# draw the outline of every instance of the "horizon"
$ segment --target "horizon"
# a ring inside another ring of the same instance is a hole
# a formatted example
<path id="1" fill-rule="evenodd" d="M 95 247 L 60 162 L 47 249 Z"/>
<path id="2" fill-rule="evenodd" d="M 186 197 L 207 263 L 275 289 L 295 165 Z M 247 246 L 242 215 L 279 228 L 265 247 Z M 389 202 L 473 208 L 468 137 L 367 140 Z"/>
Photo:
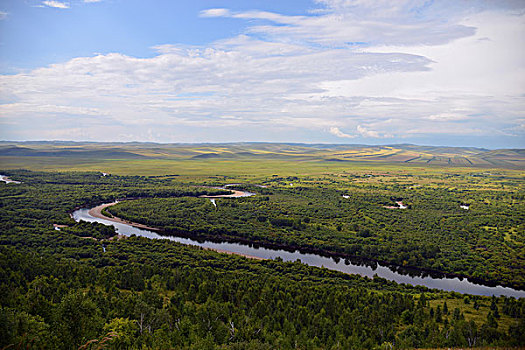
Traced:
<path id="1" fill-rule="evenodd" d="M 355 143 L 306 142 L 292 142 L 252 141 L 213 142 L 166 142 L 144 141 L 88 141 L 82 140 L 78 141 L 70 140 L 26 140 L 22 141 L 6 140 L 0 140 L 0 143 L 47 143 L 51 144 L 55 143 L 60 144 L 60 143 L 65 144 L 69 143 L 76 144 L 145 144 L 183 146 L 187 145 L 191 146 L 200 145 L 224 145 L 247 144 L 271 144 L 294 145 L 317 146 L 315 145 L 328 146 L 334 146 L 339 147 L 343 146 L 354 147 L 382 147 L 409 146 L 424 147 L 447 148 L 462 148 L 466 149 L 470 148 L 482 150 L 507 150 L 515 149 L 520 150 L 525 148 L 515 148 L 517 147 L 501 148 L 480 147 L 472 146 L 455 146 L 439 144 L 426 144 L 404 143 L 387 143 L 377 144 Z"/>
<path id="2" fill-rule="evenodd" d="M 150 142 L 162 144 L 239 143 L 253 142 L 375 146 L 405 144 L 440 147 L 470 147 L 490 149 L 525 149 L 525 2 L 511 0 L 439 1 L 295 0 L 280 4 L 257 0 L 169 1 L 111 0 L 29 1 L 7 0 L 0 5 L 0 91 L 0 138 L 12 142 L 64 141 L 83 142 Z"/>

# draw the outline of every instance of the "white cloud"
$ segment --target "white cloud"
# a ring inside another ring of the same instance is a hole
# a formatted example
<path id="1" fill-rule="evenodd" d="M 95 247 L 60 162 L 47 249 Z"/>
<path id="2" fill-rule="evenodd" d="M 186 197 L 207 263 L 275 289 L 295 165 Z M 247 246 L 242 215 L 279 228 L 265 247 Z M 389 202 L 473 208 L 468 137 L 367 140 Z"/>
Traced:
<path id="1" fill-rule="evenodd" d="M 85 107 L 61 105 L 52 105 L 33 103 L 12 103 L 10 104 L 6 104 L 0 105 L 0 109 L 4 115 L 23 115 L 29 113 L 45 113 L 58 114 L 81 115 L 85 115 L 102 116 L 107 115 L 107 113 L 98 109 Z"/>
<path id="2" fill-rule="evenodd" d="M 6 103 L 3 107 L 4 120 L 19 120 L 20 128 L 30 122 L 24 116 L 33 116 L 49 123 L 60 115 L 64 128 L 75 129 L 78 117 L 85 121 L 88 130 L 102 117 L 113 135 L 141 135 L 146 124 L 156 129 L 165 141 L 192 141 L 192 137 L 207 137 L 202 128 L 219 128 L 222 134 L 234 138 L 240 135 L 252 135 L 268 139 L 278 132 L 288 136 L 303 132 L 303 141 L 329 133 L 342 138 L 370 138 L 403 137 L 417 134 L 454 135 L 494 135 L 496 130 L 509 130 L 522 135 L 525 87 L 525 37 L 521 35 L 525 27 L 525 14 L 508 5 L 503 11 L 486 1 L 478 8 L 453 1 L 427 3 L 422 1 L 350 1 L 324 0 L 325 10 L 310 16 L 290 16 L 261 11 L 234 12 L 218 8 L 201 11 L 200 17 L 230 17 L 249 20 L 250 26 L 243 34 L 218 41 L 206 47 L 190 47 L 176 44 L 156 46 L 157 55 L 150 58 L 137 58 L 116 53 L 84 57 L 18 74 L 0 76 L 0 93 Z M 340 130 L 355 130 L 355 134 L 347 134 Z"/>
<path id="3" fill-rule="evenodd" d="M 477 136 L 486 136 L 486 130 L 478 128 L 457 128 L 449 129 L 443 128 L 423 127 L 418 128 L 407 129 L 405 133 L 409 135 L 412 134 L 422 134 L 451 135 L 468 136 L 472 135 Z M 504 135 L 506 134 L 502 132 L 497 130 L 492 130 L 493 132 L 499 134 Z"/>
<path id="4" fill-rule="evenodd" d="M 330 133 L 338 137 L 345 138 L 355 138 L 356 136 L 357 135 L 353 135 L 347 134 L 343 132 L 337 127 L 330 127 Z"/>
<path id="5" fill-rule="evenodd" d="M 216 8 L 212 9 L 209 9 L 201 11 L 200 14 L 201 17 L 225 17 L 230 16 L 230 12 L 228 9 L 220 8 Z"/>
<path id="6" fill-rule="evenodd" d="M 361 125 L 357 125 L 356 129 L 357 133 L 358 134 L 348 134 L 343 132 L 337 127 L 330 127 L 330 133 L 338 137 L 345 138 L 355 138 L 359 136 L 363 137 L 364 138 L 381 138 L 392 137 L 392 135 L 386 134 L 387 135 L 382 135 L 378 132 L 367 127 L 365 127 Z"/>
<path id="7" fill-rule="evenodd" d="M 0 20 L 2 20 L 6 18 L 7 18 L 8 14 L 7 12 L 0 11 Z"/>
<path id="8" fill-rule="evenodd" d="M 50 7 L 63 9 L 67 9 L 71 7 L 70 6 L 68 3 L 52 0 L 45 0 L 47 1 L 43 1 L 42 4 L 47 6 Z"/>
<path id="9" fill-rule="evenodd" d="M 363 137 L 370 138 L 379 138 L 381 137 L 379 133 L 377 131 L 371 130 L 368 129 L 360 125 L 357 126 L 357 130 Z"/>
<path id="10" fill-rule="evenodd" d="M 459 113 L 442 113 L 440 114 L 435 114 L 428 117 L 427 118 L 427 119 L 435 121 L 451 121 L 464 120 L 468 118 L 466 115 Z"/>

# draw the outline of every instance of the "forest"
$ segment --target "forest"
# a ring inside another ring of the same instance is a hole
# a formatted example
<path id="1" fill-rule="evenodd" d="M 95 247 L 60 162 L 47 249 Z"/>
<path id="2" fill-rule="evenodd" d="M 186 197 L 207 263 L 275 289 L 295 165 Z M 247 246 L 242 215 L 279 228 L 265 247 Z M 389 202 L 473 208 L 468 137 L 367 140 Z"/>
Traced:
<path id="1" fill-rule="evenodd" d="M 428 186 L 416 184 L 430 181 L 426 176 L 413 179 L 409 176 L 401 177 L 402 182 L 360 182 L 361 178 L 324 176 L 324 178 L 271 178 L 264 182 L 265 189 L 252 186 L 228 187 L 244 189 L 260 194 L 257 196 L 232 200 L 228 198 L 216 199 L 216 209 L 207 199 L 193 197 L 153 198 L 122 202 L 107 209 L 112 215 L 163 229 L 167 234 L 174 233 L 197 237 L 239 240 L 350 257 L 363 257 L 395 264 L 402 267 L 417 267 L 440 272 L 470 277 L 480 281 L 525 288 L 525 215 L 525 205 L 522 179 L 508 179 L 503 188 L 462 186 L 461 180 L 449 179 L 446 186 Z M 396 201 L 402 201 L 408 209 L 395 209 Z"/>
<path id="2" fill-rule="evenodd" d="M 179 231 L 198 236 L 220 236 L 301 247 L 316 246 L 324 250 L 365 257 L 380 256 L 382 260 L 478 277 L 478 269 L 488 280 L 523 288 L 523 179 L 502 177 L 495 180 L 475 176 L 466 183 L 463 176 L 405 176 L 383 181 L 387 177 L 341 174 L 295 177 L 268 176 L 257 179 L 258 188 L 248 184 L 235 186 L 258 193 L 254 197 L 217 199 L 217 208 L 200 195 L 222 194 L 226 191 L 202 186 L 217 186 L 237 182 L 235 178 L 163 176 L 105 176 L 96 172 L 38 172 L 23 170 L 1 171 L 21 184 L 0 184 L 0 348 L 69 349 L 373 349 L 428 347 L 525 346 L 525 299 L 473 296 L 395 283 L 378 277 L 371 279 L 313 267 L 297 262 L 249 259 L 167 241 L 135 237 L 116 239 L 114 228 L 100 224 L 74 221 L 69 215 L 74 209 L 129 198 L 108 210 L 114 215 L 165 229 L 165 233 Z M 401 199 L 408 209 L 387 209 Z M 429 218 L 424 220 L 423 209 L 429 210 Z M 469 211 L 459 208 L 459 204 L 469 205 Z M 66 226 L 56 230 L 53 224 Z"/>

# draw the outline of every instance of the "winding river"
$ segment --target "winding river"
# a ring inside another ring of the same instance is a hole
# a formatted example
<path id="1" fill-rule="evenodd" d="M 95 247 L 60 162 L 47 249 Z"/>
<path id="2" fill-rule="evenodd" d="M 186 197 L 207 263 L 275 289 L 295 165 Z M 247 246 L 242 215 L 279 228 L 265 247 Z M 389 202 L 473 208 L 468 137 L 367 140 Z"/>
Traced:
<path id="1" fill-rule="evenodd" d="M 378 276 L 399 283 L 414 285 L 419 285 L 442 290 L 476 295 L 495 296 L 505 295 L 520 298 L 525 297 L 525 291 L 499 286 L 494 287 L 477 284 L 469 281 L 465 278 L 437 278 L 422 274 L 417 276 L 399 273 L 389 266 L 378 264 L 361 265 L 340 259 L 335 259 L 311 253 L 292 252 L 280 249 L 272 249 L 229 242 L 216 242 L 173 236 L 163 236 L 152 230 L 135 227 L 127 223 L 114 221 L 93 215 L 95 207 L 90 209 L 80 209 L 72 213 L 73 218 L 77 221 L 97 222 L 115 227 L 118 234 L 129 236 L 134 235 L 146 237 L 152 239 L 166 239 L 185 244 L 197 246 L 222 252 L 237 254 L 259 259 L 271 259 L 280 258 L 284 261 L 294 261 L 299 260 L 308 265 L 325 268 L 351 274 L 356 274 L 369 277 Z M 102 206 L 112 205 L 109 203 Z"/>

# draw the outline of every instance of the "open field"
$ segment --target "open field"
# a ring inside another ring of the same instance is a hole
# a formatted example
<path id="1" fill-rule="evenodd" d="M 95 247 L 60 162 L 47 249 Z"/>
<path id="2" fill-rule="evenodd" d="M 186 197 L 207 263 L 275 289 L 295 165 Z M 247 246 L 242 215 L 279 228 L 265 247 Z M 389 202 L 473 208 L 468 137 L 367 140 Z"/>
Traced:
<path id="1" fill-rule="evenodd" d="M 67 166 L 73 163 L 86 170 L 97 165 L 104 166 L 103 160 L 118 160 L 122 165 L 118 169 L 125 171 L 127 163 L 130 167 L 138 161 L 150 160 L 163 161 L 213 160 L 236 161 L 311 161 L 325 163 L 339 163 L 342 168 L 356 162 L 371 165 L 377 163 L 386 164 L 457 167 L 503 168 L 520 169 L 525 168 L 525 151 L 520 149 L 490 150 L 475 148 L 464 148 L 405 145 L 379 146 L 351 145 L 322 145 L 251 143 L 178 145 L 174 144 L 123 143 L 108 144 L 102 143 L 53 143 L 49 142 L 31 143 L 16 143 L 2 142 L 0 146 L 1 163 L 22 167 L 40 165 L 46 168 Z M 151 164 L 167 165 L 171 162 L 152 162 Z"/>

